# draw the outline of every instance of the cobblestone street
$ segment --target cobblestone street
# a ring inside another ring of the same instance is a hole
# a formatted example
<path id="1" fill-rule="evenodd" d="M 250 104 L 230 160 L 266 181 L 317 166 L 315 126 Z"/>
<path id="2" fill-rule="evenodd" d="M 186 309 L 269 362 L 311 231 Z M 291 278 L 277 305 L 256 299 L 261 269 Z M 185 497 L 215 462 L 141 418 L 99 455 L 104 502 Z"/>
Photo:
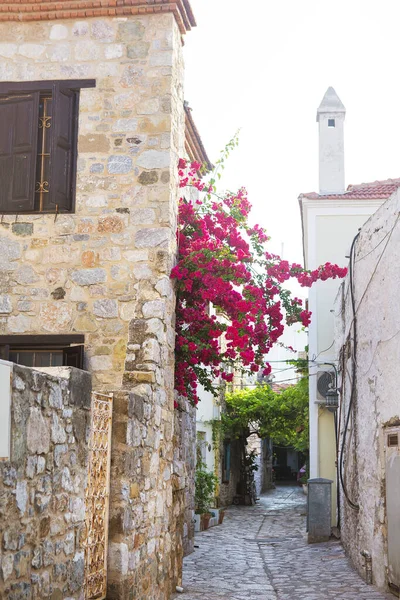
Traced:
<path id="1" fill-rule="evenodd" d="M 393 596 L 378 592 L 373 586 L 367 586 L 350 565 L 339 542 L 335 541 L 311 546 L 306 543 L 305 526 L 306 498 L 300 488 L 282 486 L 264 495 L 255 507 L 232 507 L 227 511 L 223 525 L 198 534 L 195 543 L 199 547 L 184 561 L 184 593 L 176 596 L 186 600 L 360 600 L 374 600 L 393 599 Z"/>

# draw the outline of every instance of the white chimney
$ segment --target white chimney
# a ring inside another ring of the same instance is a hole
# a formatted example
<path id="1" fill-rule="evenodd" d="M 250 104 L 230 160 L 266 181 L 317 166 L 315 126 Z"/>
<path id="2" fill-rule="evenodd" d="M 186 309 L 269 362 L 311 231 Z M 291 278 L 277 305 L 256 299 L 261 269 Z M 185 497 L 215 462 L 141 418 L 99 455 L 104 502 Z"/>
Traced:
<path id="1" fill-rule="evenodd" d="M 317 121 L 319 124 L 319 190 L 320 195 L 339 194 L 344 193 L 345 189 L 344 156 L 344 122 L 346 111 L 344 106 L 333 88 L 329 87 L 317 111 Z"/>

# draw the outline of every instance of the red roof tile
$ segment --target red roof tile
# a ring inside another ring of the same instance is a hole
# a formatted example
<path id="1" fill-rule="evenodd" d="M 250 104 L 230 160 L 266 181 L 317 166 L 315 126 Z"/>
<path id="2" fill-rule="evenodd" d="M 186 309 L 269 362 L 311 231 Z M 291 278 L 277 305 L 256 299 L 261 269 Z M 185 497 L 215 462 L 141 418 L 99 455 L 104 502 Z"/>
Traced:
<path id="1" fill-rule="evenodd" d="M 390 179 L 355 185 L 349 185 L 346 191 L 342 194 L 337 194 L 321 195 L 314 192 L 301 194 L 301 197 L 312 199 L 347 199 L 351 200 L 358 199 L 388 199 L 400 186 L 400 178 L 395 179 Z"/>
<path id="2" fill-rule="evenodd" d="M 269 384 L 272 390 L 276 393 L 280 393 L 289 388 L 292 387 L 294 387 L 289 384 L 281 383 L 277 382 L 273 382 Z"/>
<path id="3" fill-rule="evenodd" d="M 122 17 L 134 15 L 173 13 L 182 34 L 184 34 L 197 24 L 189 0 L 0 0 L 0 22 L 17 21 L 28 21 L 74 19 L 90 17 Z"/>

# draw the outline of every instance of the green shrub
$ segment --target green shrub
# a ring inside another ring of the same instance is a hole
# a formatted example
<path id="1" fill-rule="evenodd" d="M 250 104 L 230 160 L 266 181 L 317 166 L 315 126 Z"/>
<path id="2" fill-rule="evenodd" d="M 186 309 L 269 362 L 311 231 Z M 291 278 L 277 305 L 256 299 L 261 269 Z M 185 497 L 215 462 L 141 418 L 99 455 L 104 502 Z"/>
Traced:
<path id="1" fill-rule="evenodd" d="M 200 463 L 196 469 L 195 478 L 195 505 L 196 513 L 199 514 L 207 513 L 212 505 L 213 504 L 215 491 L 218 480 L 214 473 L 208 472 L 204 463 Z"/>

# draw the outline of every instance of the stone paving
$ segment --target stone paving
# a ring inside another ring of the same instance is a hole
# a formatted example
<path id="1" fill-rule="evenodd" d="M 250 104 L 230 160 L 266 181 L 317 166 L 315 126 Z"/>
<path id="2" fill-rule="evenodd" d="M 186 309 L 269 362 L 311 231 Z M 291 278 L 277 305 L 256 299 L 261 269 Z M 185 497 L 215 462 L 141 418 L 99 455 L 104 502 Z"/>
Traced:
<path id="1" fill-rule="evenodd" d="M 255 507 L 229 507 L 223 525 L 198 534 L 195 543 L 199 548 L 184 561 L 184 593 L 174 596 L 183 600 L 372 600 L 394 599 L 392 595 L 379 592 L 372 586 L 368 586 L 351 567 L 339 542 L 334 540 L 324 544 L 308 545 L 306 541 L 305 526 L 306 500 L 301 488 L 283 486 L 264 494 Z"/>

